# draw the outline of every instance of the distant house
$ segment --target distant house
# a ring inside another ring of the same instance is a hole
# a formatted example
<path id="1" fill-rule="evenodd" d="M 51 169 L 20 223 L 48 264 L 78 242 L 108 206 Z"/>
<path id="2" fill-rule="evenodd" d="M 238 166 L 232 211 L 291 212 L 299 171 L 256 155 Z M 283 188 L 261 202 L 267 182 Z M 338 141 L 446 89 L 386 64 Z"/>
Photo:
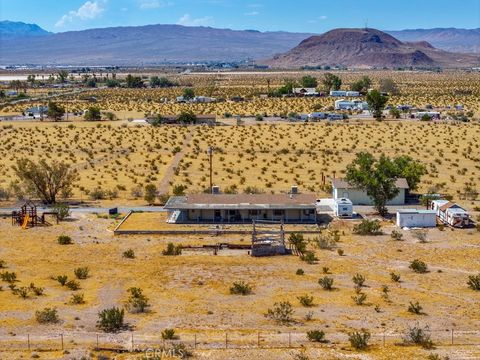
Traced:
<path id="1" fill-rule="evenodd" d="M 346 97 L 347 95 L 347 91 L 337 90 L 334 90 L 330 91 L 330 96 L 335 97 Z"/>
<path id="2" fill-rule="evenodd" d="M 441 118 L 441 114 L 439 112 L 429 111 L 427 112 L 418 112 L 415 114 L 415 118 L 420 119 L 421 119 L 425 116 L 427 116 L 431 118 L 432 119 L 439 119 Z"/>
<path id="3" fill-rule="evenodd" d="M 363 101 L 355 100 L 346 100 L 343 99 L 335 101 L 335 110 L 368 110 L 368 103 Z"/>
<path id="4" fill-rule="evenodd" d="M 214 114 L 208 115 L 210 114 L 204 114 L 200 115 L 196 115 L 196 124 L 198 124 L 215 125 L 217 122 L 217 116 Z M 162 124 L 180 124 L 178 118 L 180 117 L 177 115 L 164 115 L 166 116 L 162 116 L 161 121 Z M 153 118 L 150 118 L 146 121 L 151 124 L 152 123 L 157 119 Z"/>
<path id="5" fill-rule="evenodd" d="M 350 199 L 354 205 L 373 205 L 373 200 L 367 195 L 366 191 L 359 189 L 342 179 L 332 179 L 332 191 L 334 200 L 344 198 Z M 405 203 L 406 193 L 409 188 L 408 184 L 405 178 L 399 178 L 396 182 L 396 187 L 400 190 L 396 197 L 391 200 L 387 202 L 387 205 L 404 205 Z"/>
<path id="6" fill-rule="evenodd" d="M 344 115 L 342 114 L 331 113 L 327 114 L 327 119 L 330 120 L 342 120 L 344 119 Z"/>
<path id="7" fill-rule="evenodd" d="M 356 91 L 347 91 L 346 94 L 347 97 L 359 97 L 361 95 L 360 92 Z"/>
<path id="8" fill-rule="evenodd" d="M 193 104 L 194 103 L 211 103 L 216 101 L 216 99 L 211 97 L 199 96 L 197 96 L 192 99 Z"/>
<path id="9" fill-rule="evenodd" d="M 323 112 L 314 112 L 310 114 L 309 115 L 309 120 L 314 121 L 325 119 L 327 118 L 327 114 Z"/>
<path id="10" fill-rule="evenodd" d="M 316 89 L 317 88 L 295 88 L 294 87 L 293 92 L 295 96 L 306 97 L 312 97 L 319 96 L 319 94 Z"/>
<path id="11" fill-rule="evenodd" d="M 250 223 L 254 220 L 265 221 L 282 221 L 286 223 L 313 223 L 317 222 L 316 201 L 316 194 L 193 194 L 185 196 L 175 196 L 170 198 L 164 208 L 169 212 L 168 223 L 209 223 L 213 224 L 232 223 Z"/>
<path id="12" fill-rule="evenodd" d="M 42 117 L 46 117 L 48 112 L 48 107 L 46 106 L 36 106 L 26 109 L 24 112 L 24 116 L 30 118 L 37 119 L 41 119 Z"/>

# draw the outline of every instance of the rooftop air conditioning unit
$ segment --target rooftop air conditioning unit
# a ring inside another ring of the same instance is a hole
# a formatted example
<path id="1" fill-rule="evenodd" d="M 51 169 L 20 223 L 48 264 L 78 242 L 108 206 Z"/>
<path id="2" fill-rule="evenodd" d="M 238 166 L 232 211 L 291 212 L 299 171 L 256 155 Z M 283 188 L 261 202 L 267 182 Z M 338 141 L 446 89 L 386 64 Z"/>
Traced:
<path id="1" fill-rule="evenodd" d="M 291 192 L 289 193 L 296 195 L 294 194 L 298 194 L 298 188 L 297 186 L 292 186 L 291 188 Z"/>
<path id="2" fill-rule="evenodd" d="M 211 194 L 220 194 L 220 187 L 218 186 L 212 186 L 211 192 L 213 193 Z"/>

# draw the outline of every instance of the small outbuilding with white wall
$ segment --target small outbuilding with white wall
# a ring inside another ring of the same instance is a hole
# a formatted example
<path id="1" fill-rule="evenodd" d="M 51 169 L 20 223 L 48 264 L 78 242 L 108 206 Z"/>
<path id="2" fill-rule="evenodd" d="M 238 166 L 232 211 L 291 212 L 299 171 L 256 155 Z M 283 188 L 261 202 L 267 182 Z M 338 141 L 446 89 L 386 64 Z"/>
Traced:
<path id="1" fill-rule="evenodd" d="M 334 212 L 335 216 L 340 217 L 352 217 L 353 215 L 353 204 L 349 199 L 343 198 L 339 198 L 341 199 L 335 199 L 334 206 Z"/>
<path id="2" fill-rule="evenodd" d="M 415 227 L 419 228 L 436 227 L 436 211 L 432 210 L 426 210 L 406 209 L 402 209 L 397 211 L 397 226 L 401 228 L 405 227 L 409 228 L 413 228 Z"/>

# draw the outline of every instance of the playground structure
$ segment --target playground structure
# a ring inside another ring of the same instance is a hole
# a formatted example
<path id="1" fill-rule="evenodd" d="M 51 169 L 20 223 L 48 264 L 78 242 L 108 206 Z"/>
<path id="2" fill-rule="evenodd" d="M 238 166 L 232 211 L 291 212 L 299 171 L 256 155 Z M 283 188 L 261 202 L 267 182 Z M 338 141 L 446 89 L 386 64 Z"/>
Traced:
<path id="1" fill-rule="evenodd" d="M 53 225 L 46 220 L 46 216 L 54 216 L 58 225 L 59 219 L 57 212 L 43 212 L 40 217 L 37 211 L 37 207 L 32 201 L 26 201 L 19 211 L 12 211 L 12 225 L 20 226 L 24 229 L 31 228 L 39 226 L 49 226 Z"/>

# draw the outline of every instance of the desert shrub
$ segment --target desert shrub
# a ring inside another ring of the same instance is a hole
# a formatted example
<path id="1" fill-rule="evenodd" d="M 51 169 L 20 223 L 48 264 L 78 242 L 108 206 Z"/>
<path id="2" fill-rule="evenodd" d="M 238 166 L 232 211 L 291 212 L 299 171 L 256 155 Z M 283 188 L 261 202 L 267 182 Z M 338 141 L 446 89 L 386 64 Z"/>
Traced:
<path id="1" fill-rule="evenodd" d="M 396 241 L 401 241 L 403 239 L 403 235 L 400 231 L 396 230 L 393 230 L 391 234 L 391 238 Z"/>
<path id="2" fill-rule="evenodd" d="M 135 254 L 133 249 L 129 249 L 123 252 L 123 257 L 129 259 L 133 259 L 135 258 Z"/>
<path id="3" fill-rule="evenodd" d="M 365 302 L 367 298 L 367 295 L 364 293 L 360 292 L 353 296 L 352 297 L 356 305 L 364 305 Z"/>
<path id="4" fill-rule="evenodd" d="M 326 342 L 325 337 L 325 332 L 320 330 L 312 330 L 307 332 L 307 337 L 309 341 L 314 342 Z"/>
<path id="5" fill-rule="evenodd" d="M 153 184 L 147 184 L 145 187 L 144 200 L 149 204 L 154 204 L 155 200 L 157 196 L 157 189 L 155 185 Z"/>
<path id="6" fill-rule="evenodd" d="M 64 203 L 55 203 L 52 208 L 54 212 L 57 212 L 59 221 L 60 220 L 64 220 L 70 216 L 70 208 L 68 204 Z"/>
<path id="7" fill-rule="evenodd" d="M 170 243 L 167 244 L 167 248 L 161 252 L 165 256 L 176 256 L 181 255 L 182 251 L 182 246 L 180 245 L 175 246 L 174 244 L 170 242 Z"/>
<path id="8" fill-rule="evenodd" d="M 428 326 L 422 328 L 418 326 L 409 327 L 406 332 L 403 338 L 403 342 L 408 345 L 419 345 L 427 349 L 433 348 L 433 343 L 430 336 L 430 331 Z"/>
<path id="9" fill-rule="evenodd" d="M 58 244 L 63 245 L 67 245 L 72 244 L 72 238 L 66 235 L 60 235 L 57 239 Z"/>
<path id="10" fill-rule="evenodd" d="M 305 349 L 301 349 L 299 352 L 295 353 L 292 354 L 293 360 L 310 360 L 309 356 L 306 354 Z"/>
<path id="11" fill-rule="evenodd" d="M 344 254 L 344 250 L 342 249 L 337 249 L 337 252 L 339 256 L 343 256 Z"/>
<path id="12" fill-rule="evenodd" d="M 353 276 L 352 280 L 357 287 L 363 287 L 366 279 L 363 275 L 357 273 Z"/>
<path id="13" fill-rule="evenodd" d="M 173 329 L 166 329 L 162 331 L 161 336 L 162 334 L 162 339 L 167 340 L 172 340 L 176 338 L 175 334 L 175 330 Z"/>
<path id="14" fill-rule="evenodd" d="M 312 251 L 307 251 L 300 255 L 300 259 L 308 264 L 313 264 L 318 261 L 318 259 Z"/>
<path id="15" fill-rule="evenodd" d="M 417 302 L 410 302 L 407 311 L 413 314 L 419 315 L 422 314 L 422 309 L 424 308 L 419 304 L 418 300 Z"/>
<path id="16" fill-rule="evenodd" d="M 0 269 L 2 269 L 6 267 L 6 262 L 5 261 L 0 259 Z"/>
<path id="17" fill-rule="evenodd" d="M 297 297 L 297 298 L 302 306 L 307 307 L 309 307 L 313 306 L 313 296 L 305 295 L 304 295 Z"/>
<path id="18" fill-rule="evenodd" d="M 364 350 L 368 347 L 368 343 L 370 339 L 371 336 L 369 332 L 363 329 L 360 331 L 356 331 L 349 334 L 349 341 L 352 347 L 357 350 Z"/>
<path id="19" fill-rule="evenodd" d="M 176 196 L 184 196 L 185 194 L 186 189 L 187 191 L 187 186 L 183 185 L 179 184 L 181 185 L 174 185 L 172 191 L 173 195 Z"/>
<path id="20" fill-rule="evenodd" d="M 468 286 L 473 290 L 480 291 L 480 273 L 477 275 L 470 275 L 467 282 Z"/>
<path id="21" fill-rule="evenodd" d="M 72 294 L 70 301 L 71 304 L 77 305 L 84 304 L 85 302 L 84 298 L 84 294 Z"/>
<path id="22" fill-rule="evenodd" d="M 330 277 L 324 276 L 326 277 L 321 278 L 318 282 L 323 289 L 326 290 L 332 290 L 333 288 L 334 279 Z"/>
<path id="23" fill-rule="evenodd" d="M 99 319 L 97 322 L 97 327 L 105 332 L 116 332 L 120 330 L 124 327 L 124 310 L 116 307 L 111 307 L 113 308 L 105 309 L 98 313 Z"/>
<path id="24" fill-rule="evenodd" d="M 43 310 L 37 311 L 36 310 L 35 317 L 37 322 L 41 324 L 45 324 L 56 323 L 59 321 L 57 310 L 54 308 L 44 308 Z"/>
<path id="25" fill-rule="evenodd" d="M 180 342 L 176 342 L 171 345 L 172 352 L 178 357 L 182 359 L 188 358 L 192 356 L 193 355 L 192 353 L 187 347 L 184 343 Z"/>
<path id="26" fill-rule="evenodd" d="M 329 274 L 330 272 L 330 268 L 328 267 L 322 267 L 322 272 L 325 274 Z"/>
<path id="27" fill-rule="evenodd" d="M 126 307 L 129 312 L 134 313 L 142 313 L 146 311 L 149 306 L 148 298 L 144 295 L 142 289 L 134 287 L 128 289 L 129 297 L 126 303 Z"/>
<path id="28" fill-rule="evenodd" d="M 304 275 L 304 273 L 305 273 L 303 269 L 300 268 L 296 270 L 296 275 L 301 275 L 299 276 Z"/>
<path id="29" fill-rule="evenodd" d="M 234 282 L 232 286 L 230 288 L 230 294 L 241 295 L 247 295 L 252 293 L 252 288 L 249 284 L 242 281 L 238 282 Z"/>
<path id="30" fill-rule="evenodd" d="M 89 196 L 91 200 L 102 200 L 106 198 L 106 192 L 102 189 L 99 187 L 97 187 L 89 192 Z"/>
<path id="31" fill-rule="evenodd" d="M 60 275 L 56 277 L 56 279 L 63 287 L 67 283 L 68 279 L 67 275 Z"/>
<path id="32" fill-rule="evenodd" d="M 427 237 L 428 233 L 426 230 L 416 229 L 418 230 L 414 230 L 411 232 L 413 237 L 418 240 L 422 243 L 424 243 L 427 241 Z"/>
<path id="33" fill-rule="evenodd" d="M 401 276 L 399 274 L 392 272 L 391 271 L 390 276 L 391 280 L 394 282 L 400 282 Z"/>
<path id="34" fill-rule="evenodd" d="M 275 303 L 272 309 L 268 309 L 267 313 L 265 316 L 280 323 L 288 323 L 292 321 L 293 309 L 293 308 L 290 302 L 286 301 L 283 302 Z"/>
<path id="35" fill-rule="evenodd" d="M 44 293 L 44 288 L 35 286 L 34 282 L 33 284 L 32 282 L 29 287 L 29 291 L 31 291 L 34 295 L 38 296 L 42 296 Z"/>
<path id="36" fill-rule="evenodd" d="M 80 285 L 77 281 L 73 280 L 69 280 L 69 281 L 65 283 L 65 286 L 69 289 L 73 291 L 80 289 Z"/>
<path id="37" fill-rule="evenodd" d="M 373 220 L 363 219 L 360 224 L 358 224 L 353 227 L 353 231 L 355 234 L 362 235 L 380 235 L 382 234 L 380 221 L 376 220 Z"/>
<path id="38" fill-rule="evenodd" d="M 320 234 L 320 236 L 315 241 L 318 248 L 324 250 L 331 250 L 335 248 L 336 247 L 336 243 L 335 236 L 330 233 L 326 233 L 328 234 Z"/>
<path id="39" fill-rule="evenodd" d="M 17 276 L 15 272 L 11 272 L 5 271 L 1 273 L 0 272 L 0 277 L 2 281 L 7 282 L 11 284 L 17 281 Z"/>
<path id="40" fill-rule="evenodd" d="M 410 263 L 409 268 L 413 270 L 416 273 L 427 273 L 428 271 L 428 267 L 426 263 L 420 260 L 416 259 Z"/>
<path id="41" fill-rule="evenodd" d="M 288 239 L 289 243 L 297 253 L 302 254 L 306 252 L 307 243 L 305 239 L 304 238 L 303 234 L 297 233 L 291 233 Z"/>
<path id="42" fill-rule="evenodd" d="M 29 289 L 30 288 L 26 287 L 23 286 L 18 288 L 12 289 L 12 292 L 16 295 L 17 295 L 23 299 L 25 299 L 28 297 Z"/>
<path id="43" fill-rule="evenodd" d="M 87 267 L 82 267 L 74 269 L 74 273 L 77 279 L 86 279 L 89 275 L 89 268 Z"/>

